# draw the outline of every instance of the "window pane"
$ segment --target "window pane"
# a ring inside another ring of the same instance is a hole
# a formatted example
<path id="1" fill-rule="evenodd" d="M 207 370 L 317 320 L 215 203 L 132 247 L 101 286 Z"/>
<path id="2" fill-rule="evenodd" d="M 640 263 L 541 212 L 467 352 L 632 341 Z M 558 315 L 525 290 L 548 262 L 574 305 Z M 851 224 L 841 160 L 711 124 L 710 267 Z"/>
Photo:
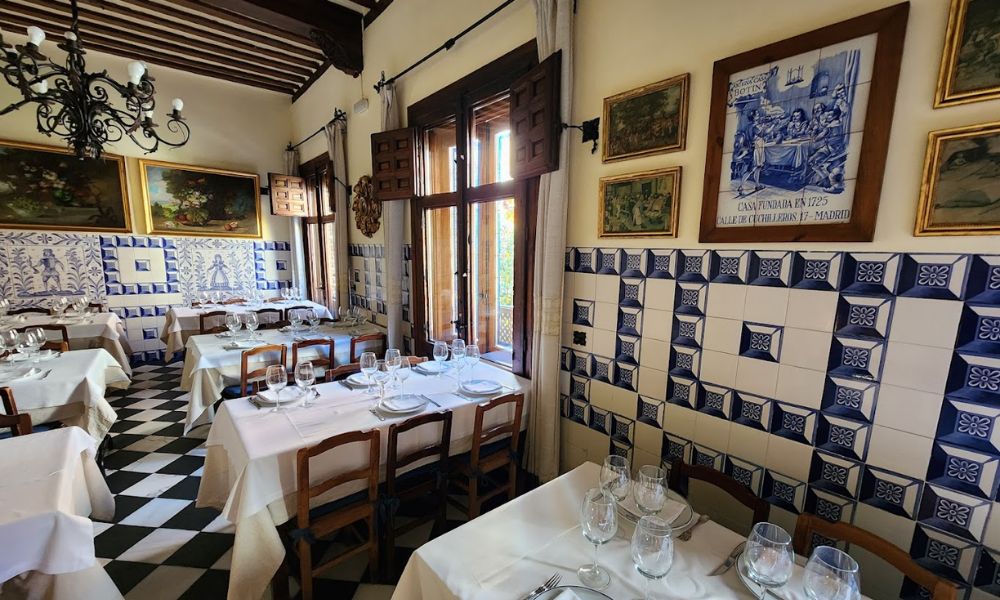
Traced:
<path id="1" fill-rule="evenodd" d="M 508 97 L 504 96 L 474 109 L 470 145 L 472 157 L 470 165 L 470 187 L 510 180 L 510 151 L 509 102 Z"/>
<path id="2" fill-rule="evenodd" d="M 454 322 L 459 318 L 458 307 L 460 288 L 457 273 L 458 269 L 457 242 L 457 210 L 454 206 L 424 210 L 424 243 L 425 289 L 428 340 L 449 342 L 459 336 Z"/>
<path id="3" fill-rule="evenodd" d="M 457 190 L 456 144 L 456 123 L 452 121 L 425 131 L 425 177 L 426 193 L 431 194 L 445 192 L 452 192 Z"/>
<path id="4" fill-rule="evenodd" d="M 496 201 L 475 203 L 470 209 L 470 246 L 471 312 L 470 319 L 471 325 L 469 341 L 477 343 L 484 358 L 507 365 L 511 364 L 513 344 L 514 219 L 514 200 L 509 198 Z"/>

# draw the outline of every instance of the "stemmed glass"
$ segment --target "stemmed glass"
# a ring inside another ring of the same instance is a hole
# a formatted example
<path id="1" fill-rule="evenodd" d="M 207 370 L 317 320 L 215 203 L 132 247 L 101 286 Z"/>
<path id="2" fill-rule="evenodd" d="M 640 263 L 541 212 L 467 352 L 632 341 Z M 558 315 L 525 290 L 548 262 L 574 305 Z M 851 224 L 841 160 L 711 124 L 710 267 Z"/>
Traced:
<path id="1" fill-rule="evenodd" d="M 288 382 L 287 373 L 283 365 L 271 365 L 267 368 L 265 380 L 268 387 L 274 394 L 275 408 L 270 412 L 278 412 L 280 405 L 280 395 L 282 390 L 286 387 Z"/>
<path id="2" fill-rule="evenodd" d="M 297 331 L 300 327 L 302 323 L 302 319 L 301 314 L 297 311 L 292 311 L 289 315 L 289 322 L 291 327 L 293 331 Z"/>
<path id="3" fill-rule="evenodd" d="M 309 325 L 309 330 L 315 332 L 318 327 L 320 322 L 320 318 L 314 312 L 310 312 L 307 316 L 307 320 Z"/>
<path id="4" fill-rule="evenodd" d="M 471 377 L 475 366 L 480 362 L 480 351 L 478 346 L 474 344 L 470 344 L 466 346 L 466 354 L 465 358 L 468 369 L 469 377 Z"/>
<path id="5" fill-rule="evenodd" d="M 310 399 L 315 392 L 310 388 L 314 384 L 316 379 L 313 364 L 308 361 L 301 361 L 295 366 L 294 373 L 294 377 L 296 384 L 302 392 L 303 398 L 303 407 L 310 407 Z"/>
<path id="6" fill-rule="evenodd" d="M 850 556 L 838 549 L 830 546 L 818 546 L 813 552 L 805 568 L 803 579 L 803 587 L 808 597 L 812 600 L 858 600 L 860 596 L 859 567 L 857 562 Z"/>
<path id="7" fill-rule="evenodd" d="M 433 358 L 438 366 L 437 371 L 437 377 L 440 377 L 444 369 L 444 361 L 446 361 L 448 357 L 449 351 L 447 344 L 442 341 L 435 341 L 433 347 Z"/>
<path id="8" fill-rule="evenodd" d="M 760 600 L 766 596 L 768 589 L 778 588 L 786 584 L 792 573 L 794 566 L 794 555 L 789 534 L 782 527 L 766 522 L 762 522 L 754 525 L 745 548 L 749 578 L 761 586 Z"/>
<path id="9" fill-rule="evenodd" d="M 652 515 L 658 513 L 665 504 L 667 495 L 665 485 L 666 471 L 656 465 L 643 465 L 639 470 L 633 485 L 633 492 L 636 504 L 642 513 L 646 515 Z"/>
<path id="10" fill-rule="evenodd" d="M 15 348 L 18 353 L 30 358 L 31 339 L 33 336 L 29 331 L 25 331 L 18 334 L 15 343 Z"/>
<path id="11" fill-rule="evenodd" d="M 235 340 L 237 336 L 237 332 L 242 328 L 242 323 L 239 314 L 232 312 L 226 313 L 225 322 L 226 326 L 230 333 L 230 337 Z"/>
<path id="12" fill-rule="evenodd" d="M 672 528 L 666 521 L 658 517 L 648 515 L 640 518 L 636 526 L 631 542 L 631 554 L 636 571 L 644 577 L 643 596 L 644 600 L 651 600 L 650 580 L 664 578 L 672 567 L 673 559 L 673 547 Z"/>
<path id="13" fill-rule="evenodd" d="M 350 313 L 349 309 L 346 305 L 342 305 L 338 307 L 337 315 L 339 322 L 346 323 Z"/>
<path id="14" fill-rule="evenodd" d="M 577 572 L 580 581 L 585 585 L 595 590 L 605 589 L 610 583 L 610 574 L 598 565 L 598 553 L 599 547 L 613 538 L 617 532 L 618 527 L 617 516 L 617 503 L 614 497 L 603 488 L 592 488 L 586 493 L 581 510 L 581 523 L 583 536 L 594 546 L 594 560 L 592 564 L 581 566 Z"/>
<path id="15" fill-rule="evenodd" d="M 395 377 L 400 383 L 400 390 L 399 395 L 401 399 L 404 395 L 405 397 L 404 384 L 406 379 L 408 379 L 411 374 L 411 363 L 409 357 L 400 357 L 398 360 L 399 364 L 395 372 Z"/>
<path id="16" fill-rule="evenodd" d="M 379 389 L 378 398 L 373 408 L 377 408 L 383 404 L 385 396 L 385 387 L 392 377 L 393 373 L 385 360 L 378 360 L 376 366 L 376 368 L 372 376 Z"/>
<path id="17" fill-rule="evenodd" d="M 605 458 L 601 471 L 600 477 L 601 487 L 609 493 L 619 502 L 623 501 L 627 497 L 629 489 L 630 479 L 628 462 L 624 457 L 617 455 L 610 455 Z"/>
<path id="18" fill-rule="evenodd" d="M 399 350 L 394 348 L 388 348 L 385 353 L 385 362 L 386 368 L 392 378 L 394 378 L 400 366 L 401 354 Z"/>
<path id="19" fill-rule="evenodd" d="M 466 345 L 464 340 L 460 338 L 457 338 L 452 341 L 451 351 L 452 355 L 452 359 L 458 372 L 459 384 L 462 380 L 462 371 L 465 363 L 464 359 L 466 355 Z"/>
<path id="20" fill-rule="evenodd" d="M 248 330 L 250 339 L 252 340 L 259 325 L 259 318 L 257 312 L 246 312 L 243 318 L 246 329 Z"/>
<path id="21" fill-rule="evenodd" d="M 44 331 L 39 328 L 28 329 L 26 333 L 27 337 L 27 345 L 31 356 L 33 357 L 32 362 L 35 363 L 39 363 L 39 351 L 41 347 L 47 339 Z"/>
<path id="22" fill-rule="evenodd" d="M 367 379 L 368 383 L 367 393 L 371 395 L 372 389 L 373 376 L 377 368 L 377 359 L 374 352 L 366 351 L 360 357 L 360 369 Z"/>
<path id="23" fill-rule="evenodd" d="M 8 358 L 13 362 L 13 353 L 16 349 L 17 351 L 19 335 L 17 331 L 12 329 L 0 333 L 0 341 L 2 341 L 3 345 L 7 352 L 11 354 Z"/>

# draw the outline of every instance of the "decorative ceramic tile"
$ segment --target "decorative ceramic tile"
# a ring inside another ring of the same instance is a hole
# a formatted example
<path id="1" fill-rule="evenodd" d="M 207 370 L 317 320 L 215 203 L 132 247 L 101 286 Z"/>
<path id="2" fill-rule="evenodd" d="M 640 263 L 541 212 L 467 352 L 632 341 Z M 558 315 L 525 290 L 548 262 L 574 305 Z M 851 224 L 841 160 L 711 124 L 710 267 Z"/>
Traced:
<path id="1" fill-rule="evenodd" d="M 986 357 L 960 353 L 955 353 L 946 384 L 946 393 L 950 396 L 980 402 L 986 402 L 1000 405 L 1000 358 Z"/>
<path id="2" fill-rule="evenodd" d="M 950 398 L 946 398 L 942 405 L 941 414 L 938 422 L 937 439 L 946 442 L 975 450 L 996 454 L 1000 453 L 1000 430 L 997 426 L 997 420 L 1000 415 L 1000 409 L 988 406 L 966 402 Z"/>
<path id="3" fill-rule="evenodd" d="M 637 391 L 638 385 L 638 369 L 637 365 L 620 362 L 615 362 L 614 379 L 613 383 L 618 387 L 627 389 L 633 391 Z"/>
<path id="4" fill-rule="evenodd" d="M 625 335 L 618 335 L 616 342 L 616 361 L 633 365 L 638 365 L 639 361 L 641 338 L 635 336 Z"/>
<path id="5" fill-rule="evenodd" d="M 737 393 L 734 400 L 732 418 L 733 422 L 766 432 L 770 427 L 773 400 L 768 399 L 748 394 Z"/>
<path id="6" fill-rule="evenodd" d="M 677 285 L 677 290 L 675 294 L 675 313 L 699 316 L 704 315 L 706 311 L 708 288 L 707 284 L 699 283 L 689 283 L 679 282 Z"/>
<path id="7" fill-rule="evenodd" d="M 573 375 L 570 380 L 570 391 L 569 395 L 572 399 L 584 401 L 589 401 L 590 381 L 588 378 Z"/>
<path id="8" fill-rule="evenodd" d="M 791 278 L 792 287 L 806 289 L 833 291 L 837 290 L 839 286 L 843 254 L 836 252 L 797 252 L 793 258 Z"/>
<path id="9" fill-rule="evenodd" d="M 668 464 L 676 460 L 681 460 L 690 464 L 693 450 L 693 443 L 689 440 L 671 434 L 663 433 L 663 442 L 661 452 L 663 461 Z"/>
<path id="10" fill-rule="evenodd" d="M 627 464 L 631 465 L 633 460 L 633 446 L 624 444 L 618 442 L 613 438 L 609 438 L 609 445 L 608 454 L 611 455 L 620 456 L 626 459 Z"/>
<path id="11" fill-rule="evenodd" d="M 647 256 L 645 251 L 640 249 L 623 249 L 620 254 L 619 259 L 620 260 L 619 271 L 623 277 L 635 277 L 642 278 L 646 276 L 646 264 Z"/>
<path id="12" fill-rule="evenodd" d="M 820 517 L 828 521 L 835 522 L 841 521 L 849 523 L 852 521 L 855 508 L 855 502 L 819 488 L 810 487 L 807 492 L 805 507 L 805 511 Z"/>
<path id="13" fill-rule="evenodd" d="M 975 578 L 975 584 L 978 588 L 995 597 L 1000 595 L 1000 553 L 988 550 L 984 548 L 980 556 Z M 973 595 L 973 598 L 979 598 Z"/>
<path id="14" fill-rule="evenodd" d="M 696 465 L 708 467 L 720 471 L 723 469 L 725 461 L 725 454 L 701 445 L 695 444 L 692 453 L 692 463 Z"/>
<path id="15" fill-rule="evenodd" d="M 843 376 L 873 381 L 879 380 L 884 352 L 884 343 L 876 341 L 856 339 L 834 336 L 831 346 L 828 369 L 831 375 Z"/>
<path id="16" fill-rule="evenodd" d="M 735 480 L 748 488 L 755 494 L 759 495 L 761 494 L 765 471 L 763 467 L 754 464 L 730 455 L 727 458 L 724 472 Z"/>
<path id="17" fill-rule="evenodd" d="M 645 280 L 641 278 L 627 277 L 622 277 L 620 281 L 618 302 L 620 306 L 627 307 L 637 308 L 641 309 L 644 300 Z"/>
<path id="18" fill-rule="evenodd" d="M 857 497 L 863 464 L 824 452 L 814 451 L 811 464 L 809 478 L 810 485 L 819 488 L 853 499 Z"/>
<path id="19" fill-rule="evenodd" d="M 770 503 L 795 513 L 801 512 L 804 508 L 806 492 L 806 484 L 771 470 L 765 470 L 761 494 Z"/>
<path id="20" fill-rule="evenodd" d="M 595 250 L 590 248 L 575 248 L 570 251 L 567 259 L 569 264 L 569 270 L 581 273 L 594 273 L 594 264 Z"/>
<path id="21" fill-rule="evenodd" d="M 822 404 L 823 413 L 872 422 L 875 410 L 878 385 L 874 383 L 865 381 L 838 377 L 828 377 L 824 389 Z"/>
<path id="22" fill-rule="evenodd" d="M 634 421 L 611 412 L 611 429 L 610 434 L 613 440 L 630 446 L 633 445 L 635 425 Z"/>
<path id="23" fill-rule="evenodd" d="M 920 565 L 941 576 L 962 582 L 971 583 L 978 547 L 968 541 L 919 524 L 915 530 L 910 549 L 910 553 Z"/>
<path id="24" fill-rule="evenodd" d="M 705 318 L 686 315 L 680 315 L 674 314 L 673 337 L 672 342 L 675 344 L 699 348 L 701 347 L 704 333 Z"/>
<path id="25" fill-rule="evenodd" d="M 787 287 L 791 282 L 792 261 L 793 253 L 788 251 L 754 251 L 750 253 L 749 268 L 749 281 L 750 285 L 782 287 Z"/>
<path id="26" fill-rule="evenodd" d="M 710 280 L 715 283 L 722 283 L 745 284 L 747 280 L 750 263 L 750 253 L 746 251 L 734 250 L 720 250 L 712 253 L 711 257 Z"/>
<path id="27" fill-rule="evenodd" d="M 890 295 L 895 293 L 899 272 L 900 255 L 894 254 L 858 253 L 846 253 L 844 259 L 841 289 L 845 292 L 864 294 L 883 294 Z"/>
<path id="28" fill-rule="evenodd" d="M 966 291 L 966 300 L 971 302 L 1000 305 L 1000 255 L 994 256 L 972 256 Z"/>
<path id="29" fill-rule="evenodd" d="M 864 470 L 859 497 L 860 502 L 874 506 L 891 513 L 911 519 L 915 518 L 921 491 L 922 483 L 917 480 L 881 469 L 869 467 Z"/>
<path id="30" fill-rule="evenodd" d="M 647 278 L 656 279 L 672 279 L 674 276 L 674 251 L 670 250 L 654 249 L 649 249 L 644 251 L 645 255 L 645 274 Z"/>
<path id="31" fill-rule="evenodd" d="M 982 539 L 991 505 L 989 501 L 973 497 L 930 484 L 923 491 L 918 514 L 918 519 L 921 524 L 928 525 L 956 536 L 970 540 L 980 542 Z"/>
<path id="32" fill-rule="evenodd" d="M 823 414 L 819 416 L 816 440 L 816 447 L 844 457 L 856 460 L 864 460 L 866 453 L 872 425 L 832 415 Z"/>
<path id="33" fill-rule="evenodd" d="M 682 250 L 676 251 L 677 259 L 677 269 L 678 273 L 677 280 L 682 281 L 706 282 L 709 280 L 710 266 L 710 251 L 704 250 Z"/>
<path id="34" fill-rule="evenodd" d="M 893 299 L 842 294 L 839 299 L 835 321 L 835 333 L 842 336 L 871 338 L 885 340 L 888 336 L 889 326 L 892 314 Z"/>
<path id="35" fill-rule="evenodd" d="M 951 299 L 960 299 L 963 295 L 970 257 L 962 255 L 908 254 L 903 256 L 900 272 L 898 295 L 928 298 Z"/>
<path id="36" fill-rule="evenodd" d="M 617 331 L 621 334 L 637 336 L 641 335 L 642 328 L 643 314 L 642 309 L 625 306 L 621 306 L 618 310 L 617 327 Z"/>
<path id="37" fill-rule="evenodd" d="M 588 415 L 587 413 L 589 405 L 585 402 L 571 399 L 567 396 L 564 396 L 564 416 L 573 421 L 582 424 L 587 424 L 588 420 Z"/>
<path id="38" fill-rule="evenodd" d="M 621 253 L 621 249 L 602 249 L 596 249 L 594 268 L 596 273 L 603 274 L 620 275 L 619 268 L 619 256 Z"/>
<path id="39" fill-rule="evenodd" d="M 573 300 L 572 323 L 578 325 L 593 326 L 595 302 L 586 300 Z"/>
<path id="40" fill-rule="evenodd" d="M 670 356 L 670 374 L 681 377 L 693 379 L 697 378 L 700 372 L 701 350 L 677 345 L 673 346 Z"/>
<path id="41" fill-rule="evenodd" d="M 815 411 L 795 405 L 775 402 L 773 409 L 773 416 L 771 422 L 771 433 L 803 444 L 810 445 L 814 444 L 817 422 L 817 416 Z"/>
<path id="42" fill-rule="evenodd" d="M 739 355 L 772 362 L 779 362 L 781 351 L 783 327 L 749 322 L 743 322 L 742 329 Z"/>
<path id="43" fill-rule="evenodd" d="M 734 392 L 730 389 L 709 384 L 703 384 L 699 396 L 697 409 L 701 412 L 727 420 L 731 420 L 734 398 Z"/>
<path id="44" fill-rule="evenodd" d="M 584 352 L 570 351 L 564 361 L 564 365 L 568 366 L 568 370 L 583 377 L 589 377 L 593 374 L 591 370 L 592 364 L 592 359 L 590 354 Z"/>
<path id="45" fill-rule="evenodd" d="M 589 376 L 594 380 L 609 383 L 613 383 L 615 375 L 615 363 L 612 359 L 599 356 L 593 355 L 591 359 L 590 370 Z"/>
<path id="46" fill-rule="evenodd" d="M 611 412 L 590 405 L 588 418 L 589 418 L 588 426 L 592 429 L 607 435 L 610 435 L 611 431 Z"/>
<path id="47" fill-rule="evenodd" d="M 1000 356 L 1000 306 L 986 306 L 967 304 L 962 311 L 956 344 L 956 349 L 962 353 L 981 354 Z"/>
<path id="48" fill-rule="evenodd" d="M 993 498 L 997 490 L 999 457 L 995 454 L 983 453 L 942 443 L 935 443 L 927 473 L 927 481 L 949 489 L 987 499 Z"/>
<path id="49" fill-rule="evenodd" d="M 664 421 L 664 414 L 665 404 L 663 401 L 652 399 L 642 395 L 638 396 L 636 413 L 638 421 L 662 429 Z"/>
<path id="50" fill-rule="evenodd" d="M 668 396 L 667 402 L 691 408 L 693 408 L 698 396 L 698 385 L 696 381 L 677 377 L 670 377 L 667 390 Z"/>

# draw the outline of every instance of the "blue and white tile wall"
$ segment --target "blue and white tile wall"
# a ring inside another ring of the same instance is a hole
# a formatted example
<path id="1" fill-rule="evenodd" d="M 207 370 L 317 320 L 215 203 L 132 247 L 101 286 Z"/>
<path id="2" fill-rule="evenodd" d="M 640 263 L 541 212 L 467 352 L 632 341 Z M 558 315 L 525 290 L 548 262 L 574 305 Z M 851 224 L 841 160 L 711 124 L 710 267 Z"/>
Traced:
<path id="1" fill-rule="evenodd" d="M 195 293 L 205 290 L 245 291 L 251 289 L 274 290 L 291 284 L 290 247 L 287 241 L 263 241 L 211 238 L 195 238 L 67 233 L 0 231 L 0 293 L 15 306 L 47 305 L 53 297 L 86 295 L 104 302 L 123 319 L 135 362 L 161 360 L 164 347 L 159 337 L 169 306 L 187 303 Z"/>
<path id="2" fill-rule="evenodd" d="M 379 244 L 349 244 L 351 305 L 360 307 L 368 311 L 371 318 L 380 325 L 387 326 L 385 250 L 384 246 Z M 404 247 L 404 259 L 402 268 L 403 278 L 402 282 L 403 340 L 406 352 L 412 352 L 411 325 L 410 288 L 412 261 L 412 247 L 408 243 Z"/>
<path id="3" fill-rule="evenodd" d="M 567 249 L 562 373 L 564 456 L 569 464 L 618 452 L 637 465 L 681 458 L 721 470 L 744 482 L 773 505 L 772 517 L 792 527 L 796 513 L 806 511 L 855 523 L 909 550 L 919 563 L 959 584 L 963 597 L 982 598 L 1000 594 L 1000 272 L 1000 256 L 937 254 L 573 248 Z M 887 579 L 904 598 L 921 594 L 910 581 Z"/>

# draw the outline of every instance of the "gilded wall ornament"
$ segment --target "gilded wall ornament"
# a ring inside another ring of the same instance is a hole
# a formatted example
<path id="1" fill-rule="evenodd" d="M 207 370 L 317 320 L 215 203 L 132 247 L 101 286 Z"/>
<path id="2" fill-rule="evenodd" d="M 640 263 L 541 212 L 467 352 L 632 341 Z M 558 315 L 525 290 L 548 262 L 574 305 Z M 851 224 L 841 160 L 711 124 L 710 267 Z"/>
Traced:
<path id="1" fill-rule="evenodd" d="M 353 188 L 354 195 L 352 205 L 358 229 L 367 237 L 371 238 L 379 230 L 382 211 L 381 203 L 375 196 L 370 176 L 364 174 Z"/>

